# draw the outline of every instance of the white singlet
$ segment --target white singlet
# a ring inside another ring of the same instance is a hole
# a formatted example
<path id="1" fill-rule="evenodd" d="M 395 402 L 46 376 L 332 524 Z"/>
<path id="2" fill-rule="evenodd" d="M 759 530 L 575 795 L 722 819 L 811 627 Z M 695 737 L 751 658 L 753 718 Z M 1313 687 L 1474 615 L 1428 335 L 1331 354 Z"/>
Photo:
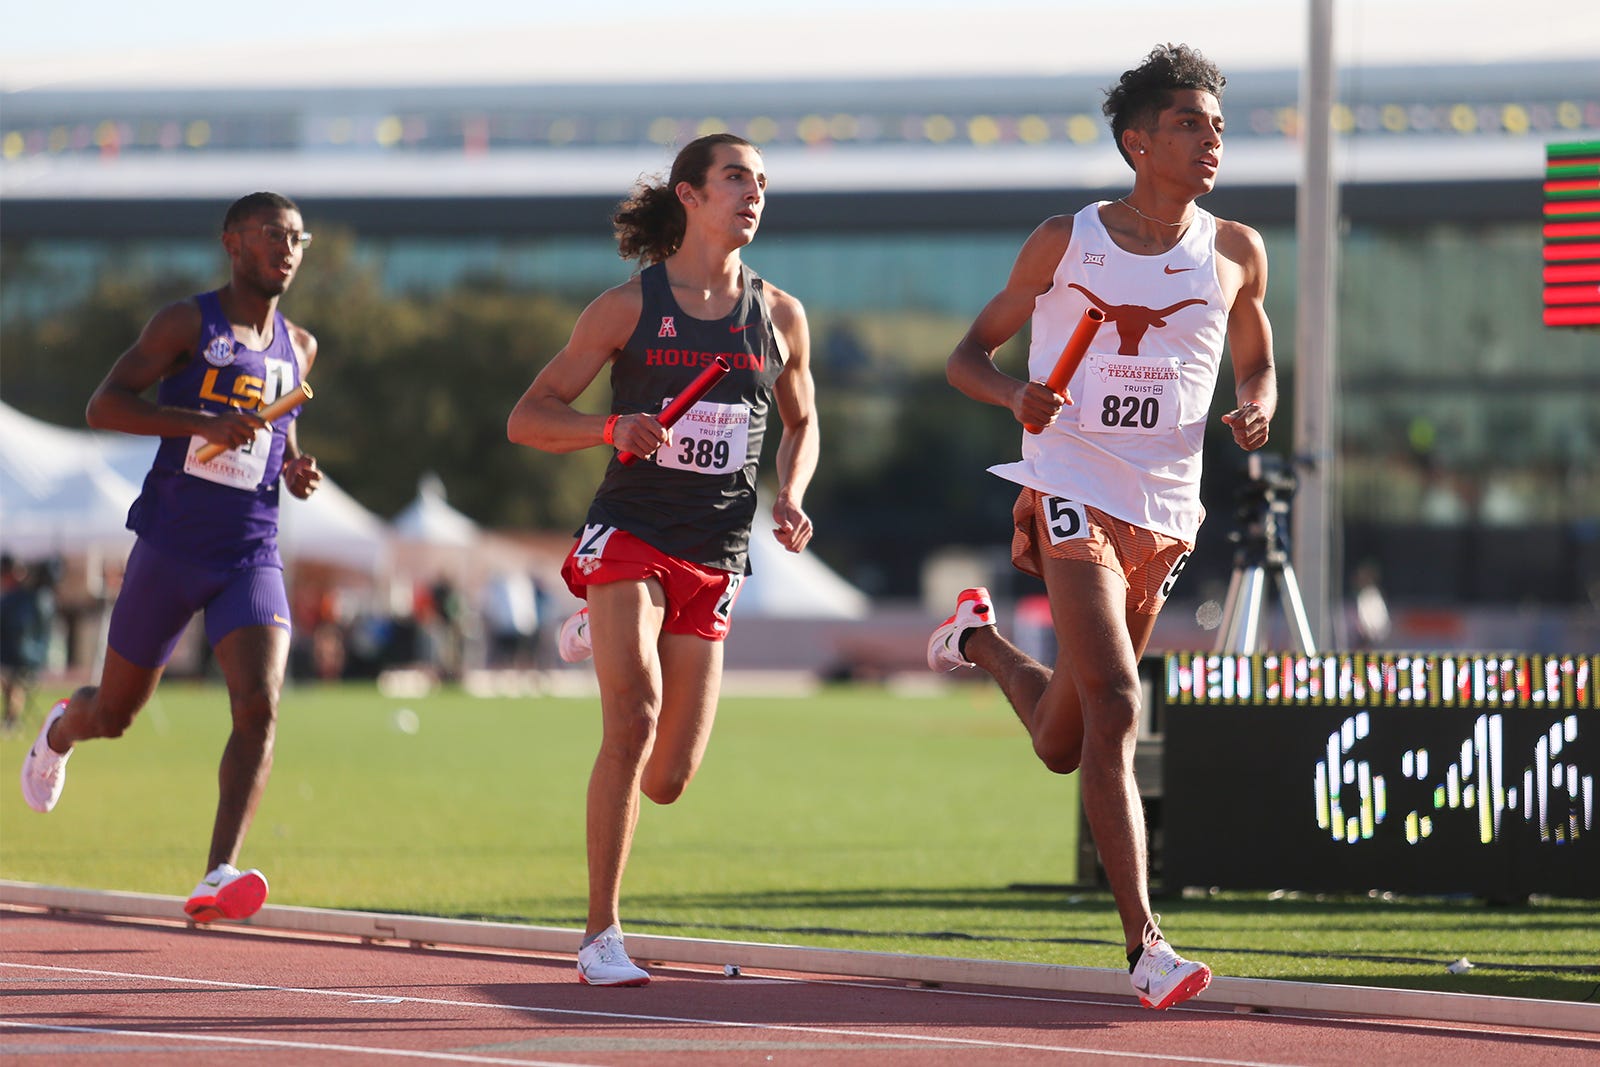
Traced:
<path id="1" fill-rule="evenodd" d="M 1204 430 L 1217 379 L 1226 334 L 1227 310 L 1216 267 L 1214 216 L 1199 208 L 1178 245 L 1162 255 L 1137 255 L 1117 247 L 1100 220 L 1101 201 L 1076 213 L 1070 243 L 1054 274 L 1052 288 L 1037 298 L 1032 319 L 1029 377 L 1044 382 L 1087 307 L 1096 306 L 1107 315 L 1068 389 L 1074 403 L 1063 408 L 1055 424 L 1037 435 L 1022 433 L 1022 460 L 989 468 L 998 476 L 1055 496 L 1088 504 L 1137 526 L 1193 542 L 1205 514 L 1199 495 Z"/>

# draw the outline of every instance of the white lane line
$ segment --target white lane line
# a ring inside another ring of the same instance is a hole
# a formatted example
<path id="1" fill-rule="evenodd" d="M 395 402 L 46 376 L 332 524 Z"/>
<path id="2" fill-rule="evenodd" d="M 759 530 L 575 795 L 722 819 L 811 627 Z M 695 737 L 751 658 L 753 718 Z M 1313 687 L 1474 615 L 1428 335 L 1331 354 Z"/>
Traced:
<path id="1" fill-rule="evenodd" d="M 105 1035 L 118 1037 L 217 1043 L 238 1046 L 383 1056 L 461 1063 L 496 1065 L 503 1067 L 604 1067 L 569 1061 L 550 1061 L 491 1057 L 469 1054 L 447 1053 L 315 1042 L 301 1042 L 220 1035 L 200 1035 L 159 1030 L 144 1031 L 91 1026 L 29 1023 L 0 1019 L 0 1025 L 19 1030 Z"/>
<path id="2" fill-rule="evenodd" d="M 1415 1029 L 1432 1033 L 1468 1037 L 1544 1038 L 1550 1040 L 1600 1046 L 1600 1037 L 1581 1032 L 1533 1028 L 1521 1029 L 1491 1028 L 1487 1025 L 1462 1025 L 1425 1019 L 1360 1016 L 1280 1008 L 1241 1012 L 1233 1005 L 1208 1003 L 1196 998 L 1164 1011 L 1163 1015 L 1198 1014 L 1245 1018 L 1260 1021 L 1283 1020 L 1307 1021 L 1339 1026 L 1390 1029 Z M 1126 1010 L 1149 1019 L 1152 1010 L 1134 1004 L 1107 999 L 1070 996 L 1043 996 L 1020 993 L 949 989 L 942 986 L 898 985 L 891 980 L 872 982 L 781 975 L 763 976 L 760 980 L 770 983 L 812 984 L 881 990 L 890 989 L 921 994 L 1009 1000 Z"/>
<path id="3" fill-rule="evenodd" d="M 1294 1067 L 1293 1061 L 1255 1061 L 1174 1055 L 1169 1052 L 1143 1053 L 1064 1045 L 1051 1045 L 833 1027 L 780 1024 L 622 1012 L 517 1005 L 489 1002 L 408 996 L 397 998 L 402 1003 L 463 1008 L 487 1008 L 528 1014 L 559 1015 L 630 1022 L 696 1026 L 863 1038 L 901 1043 L 914 1042 L 930 1046 L 967 1047 L 1052 1052 L 1120 1059 L 1211 1065 L 1218 1067 Z M 369 998 L 372 993 L 279 986 L 131 972 L 0 962 L 1 968 L 123 979 L 141 979 L 147 981 L 275 993 L 293 993 L 346 999 Z"/>

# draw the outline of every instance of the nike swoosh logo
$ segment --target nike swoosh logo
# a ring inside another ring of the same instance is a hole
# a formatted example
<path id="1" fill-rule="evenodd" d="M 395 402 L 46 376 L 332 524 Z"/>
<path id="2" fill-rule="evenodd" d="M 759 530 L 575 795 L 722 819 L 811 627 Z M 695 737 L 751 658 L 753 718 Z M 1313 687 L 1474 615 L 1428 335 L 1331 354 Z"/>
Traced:
<path id="1" fill-rule="evenodd" d="M 276 613 L 273 613 L 272 617 L 275 622 L 286 626 L 290 625 L 290 620 L 287 619 Z"/>
<path id="2" fill-rule="evenodd" d="M 757 324 L 751 323 L 741 325 L 730 325 L 729 329 L 730 333 L 735 333 L 742 332 L 752 327 Z"/>
<path id="3" fill-rule="evenodd" d="M 1142 994 L 1148 995 L 1150 991 L 1150 986 L 1148 982 L 1143 984 L 1133 983 L 1136 990 Z"/>
<path id="4" fill-rule="evenodd" d="M 1178 268 L 1174 268 L 1170 266 L 1164 266 L 1163 270 L 1165 274 L 1172 275 L 1193 270 L 1193 267 Z"/>

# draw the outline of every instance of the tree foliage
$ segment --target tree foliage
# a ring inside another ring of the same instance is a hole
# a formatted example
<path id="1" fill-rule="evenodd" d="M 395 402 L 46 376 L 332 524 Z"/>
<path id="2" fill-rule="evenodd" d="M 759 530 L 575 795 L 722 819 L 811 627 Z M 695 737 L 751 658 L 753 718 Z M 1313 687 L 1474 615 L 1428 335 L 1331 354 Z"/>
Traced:
<path id="1" fill-rule="evenodd" d="M 351 236 L 323 230 L 281 309 L 318 338 L 319 355 L 310 379 L 316 390 L 299 423 L 300 440 L 333 480 L 378 515 L 393 516 L 415 496 L 419 479 L 430 471 L 443 479 L 451 504 L 489 528 L 568 531 L 579 525 L 608 459 L 601 448 L 557 456 L 511 445 L 504 434 L 507 415 L 532 379 L 566 341 L 581 308 L 577 303 L 489 278 L 422 295 L 391 292 Z M 945 384 L 942 369 L 868 343 L 832 327 L 819 330 L 814 357 L 824 454 L 805 504 L 824 534 L 812 547 L 821 557 L 877 594 L 915 595 L 920 561 L 933 549 L 954 542 L 1005 544 L 1012 492 L 982 469 L 1014 454 L 1016 426 L 1003 412 L 980 410 Z M 0 339 L 0 390 L 7 402 L 38 418 L 81 427 L 84 405 L 96 385 L 160 305 L 222 283 L 220 254 L 211 272 L 153 271 L 125 255 L 89 279 L 62 277 L 55 307 L 7 307 Z M 3 267 L 14 278 L 27 273 L 31 292 L 54 268 L 8 246 Z M 576 404 L 581 410 L 604 411 L 609 397 L 604 374 Z M 771 480 L 776 438 L 765 452 L 764 479 Z"/>
<path id="2" fill-rule="evenodd" d="M 565 343 L 578 308 L 537 294 L 511 292 L 489 281 L 430 297 L 407 298 L 385 293 L 373 265 L 362 263 L 349 236 L 320 233 L 316 249 L 282 303 L 284 314 L 316 334 L 320 355 L 309 379 L 317 391 L 298 424 L 301 444 L 341 486 L 381 516 L 395 514 L 414 496 L 421 476 L 436 472 L 447 486 L 452 504 L 487 526 L 559 528 L 578 523 L 604 464 L 600 453 L 554 456 L 510 445 L 505 436 L 505 419 L 536 372 Z M 162 304 L 220 284 L 221 278 L 173 274 L 156 278 L 115 262 L 96 277 L 80 299 L 30 314 L 27 309 L 9 309 L 0 339 L 0 387 L 7 402 L 49 422 L 81 427 L 86 400 L 116 358 L 131 345 L 150 316 Z M 51 269 L 13 251 L 6 256 L 7 271 L 40 273 Z"/>

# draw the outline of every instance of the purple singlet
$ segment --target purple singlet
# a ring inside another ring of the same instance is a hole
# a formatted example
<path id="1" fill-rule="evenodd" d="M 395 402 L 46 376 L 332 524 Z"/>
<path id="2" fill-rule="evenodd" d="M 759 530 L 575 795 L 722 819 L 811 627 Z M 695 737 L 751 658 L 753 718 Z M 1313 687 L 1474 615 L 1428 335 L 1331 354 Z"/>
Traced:
<path id="1" fill-rule="evenodd" d="M 288 426 L 301 410 L 297 408 L 239 453 L 230 453 L 218 466 L 234 471 L 234 485 L 192 474 L 192 437 L 164 437 L 138 499 L 130 509 L 127 526 L 152 546 L 199 566 L 228 569 L 261 565 L 282 566 L 276 543 L 280 476 Z M 283 314 L 274 312 L 273 339 L 266 349 L 256 352 L 236 340 L 215 291 L 194 297 L 203 315 L 198 350 L 182 370 L 159 383 L 158 404 L 223 412 L 232 405 L 251 410 L 295 389 L 302 377 Z"/>

